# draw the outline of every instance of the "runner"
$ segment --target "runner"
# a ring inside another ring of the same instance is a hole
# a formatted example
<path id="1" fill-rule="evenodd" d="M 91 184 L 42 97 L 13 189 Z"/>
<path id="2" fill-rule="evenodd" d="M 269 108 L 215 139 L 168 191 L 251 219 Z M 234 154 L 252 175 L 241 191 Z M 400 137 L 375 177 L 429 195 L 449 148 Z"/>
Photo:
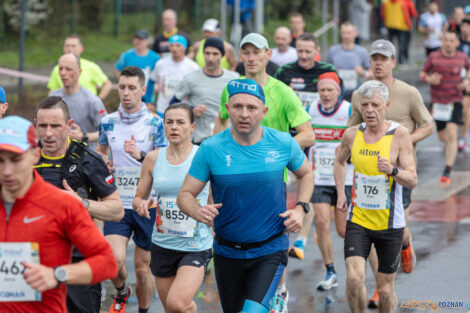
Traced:
<path id="1" fill-rule="evenodd" d="M 191 56 L 200 67 L 204 67 L 205 63 L 204 53 L 205 43 L 206 39 L 213 37 L 221 38 L 222 32 L 218 22 L 216 19 L 209 19 L 204 22 L 202 29 L 203 33 L 204 39 L 195 43 L 194 48 L 195 55 Z M 237 65 L 236 55 L 233 47 L 230 43 L 223 41 L 224 49 L 225 53 L 221 61 L 221 67 L 225 69 L 229 69 L 233 71 Z"/>
<path id="2" fill-rule="evenodd" d="M 82 73 L 79 80 L 80 85 L 84 87 L 95 95 L 99 96 L 101 100 L 104 100 L 112 89 L 112 84 L 106 75 L 97 64 L 86 59 L 80 57 L 84 50 L 84 49 L 81 37 L 77 35 L 70 35 L 65 38 L 63 49 L 64 54 L 71 53 L 80 58 Z M 59 67 L 57 64 L 52 70 L 47 87 L 51 92 L 55 90 L 63 87 L 63 85 L 59 73 Z M 97 87 L 100 87 L 99 95 Z"/>
<path id="3" fill-rule="evenodd" d="M 430 53 L 434 51 L 439 50 L 442 44 L 441 39 L 442 32 L 446 24 L 446 19 L 445 15 L 439 12 L 439 8 L 437 2 L 430 2 L 428 6 L 428 11 L 420 15 L 418 31 L 424 34 L 426 39 L 425 38 L 424 46 L 426 50 L 426 54 L 428 57 Z"/>
<path id="4" fill-rule="evenodd" d="M 277 47 L 272 49 L 272 54 L 271 61 L 280 66 L 289 63 L 297 61 L 297 53 L 295 47 L 289 46 L 292 39 L 291 35 L 291 31 L 286 26 L 281 26 L 276 29 L 274 36 L 274 41 Z"/>
<path id="5" fill-rule="evenodd" d="M 311 105 L 313 102 L 318 101 L 319 97 L 317 89 L 317 81 L 319 76 L 324 73 L 337 71 L 333 65 L 322 62 L 316 62 L 315 57 L 317 53 L 316 39 L 314 35 L 310 33 L 304 33 L 297 38 L 296 45 L 298 60 L 295 62 L 287 64 L 279 68 L 274 77 L 291 87 L 296 92 L 304 107 L 305 108 Z"/>
<path id="6" fill-rule="evenodd" d="M 8 108 L 8 104 L 6 98 L 6 94 L 4 88 L 0 86 L 0 120 L 5 115 Z"/>
<path id="7" fill-rule="evenodd" d="M 385 114 L 386 119 L 398 123 L 408 129 L 414 146 L 419 142 L 430 136 L 433 132 L 433 122 L 432 118 L 423 102 L 420 92 L 414 87 L 404 82 L 393 77 L 393 71 L 397 64 L 395 48 L 392 43 L 386 40 L 377 40 L 372 43 L 369 55 L 372 75 L 373 79 L 380 81 L 386 85 L 389 91 L 390 107 Z M 401 255 L 401 262 L 402 268 L 405 273 L 409 273 L 414 269 L 416 262 L 416 256 L 412 245 L 411 234 L 409 227 L 405 225 Z M 352 95 L 352 113 L 347 126 L 351 127 L 364 122 L 361 111 L 361 106 L 357 92 Z M 405 187 L 403 189 L 403 204 L 405 211 L 405 220 L 408 221 L 409 211 L 408 209 L 411 203 L 411 190 Z M 369 259 L 373 273 L 377 272 L 378 263 L 375 248 L 372 248 L 372 252 Z M 379 299 L 377 289 L 369 300 L 369 308 L 377 308 Z"/>
<path id="8" fill-rule="evenodd" d="M 284 132 L 288 132 L 290 128 L 294 128 L 297 132 L 295 138 L 298 144 L 304 149 L 313 145 L 315 138 L 314 132 L 309 124 L 310 117 L 291 88 L 274 78 L 269 76 L 266 72 L 266 65 L 271 54 L 266 38 L 256 33 L 251 33 L 244 37 L 241 42 L 240 58 L 244 65 L 247 73 L 246 77 L 254 80 L 261 86 L 266 97 L 266 106 L 269 108 L 265 118 L 261 121 L 262 125 Z M 276 291 L 275 298 L 272 302 L 273 306 L 270 311 L 274 313 L 287 313 L 288 291 L 285 282 L 285 275 L 283 275 L 279 286 Z M 214 135 L 228 127 L 228 119 L 229 117 L 226 106 L 228 102 L 228 92 L 226 87 L 221 98 L 220 112 L 215 124 L 214 131 Z M 285 173 L 285 182 L 287 182 L 287 170 Z"/>
<path id="9" fill-rule="evenodd" d="M 186 50 L 191 50 L 192 42 L 190 36 L 186 33 L 181 30 L 177 27 L 178 22 L 177 15 L 176 11 L 172 9 L 167 9 L 162 12 L 161 20 L 162 24 L 162 32 L 156 36 L 153 45 L 152 50 L 159 54 L 162 58 L 166 57 L 170 55 L 170 45 L 169 40 L 172 36 L 177 34 L 183 36 L 187 41 Z"/>
<path id="10" fill-rule="evenodd" d="M 344 134 L 335 159 L 334 172 L 338 195 L 337 209 L 346 212 L 347 208 L 345 189 L 345 182 L 347 174 L 347 161 L 350 156 L 354 169 L 354 181 L 352 193 L 352 203 L 349 207 L 344 249 L 347 273 L 346 293 L 351 313 L 365 312 L 367 301 L 365 284 L 366 264 L 372 244 L 376 247 L 379 265 L 376 282 L 379 293 L 379 312 L 395 312 L 398 306 L 394 283 L 398 267 L 405 223 L 402 195 L 402 186 L 412 189 L 418 184 L 411 137 L 408 130 L 396 123 L 385 119 L 385 112 L 390 107 L 389 92 L 386 85 L 377 81 L 367 81 L 358 90 L 362 116 L 365 123 L 348 128 Z"/>
<path id="11" fill-rule="evenodd" d="M 296 232 L 300 230 L 303 217 L 309 210 L 308 201 L 313 189 L 313 174 L 299 145 L 290 135 L 265 127 L 261 127 L 261 122 L 269 108 L 264 104 L 265 96 L 261 87 L 253 79 L 236 79 L 228 83 L 229 102 L 226 108 L 229 114 L 232 127 L 204 141 L 195 156 L 188 174 L 178 196 L 177 204 L 182 211 L 198 221 L 214 227 L 216 238 L 214 242 L 214 262 L 217 285 L 222 306 L 224 312 L 267 313 L 272 299 L 287 263 L 288 237 L 284 231 Z M 293 210 L 286 211 L 286 202 L 283 177 L 285 166 L 297 176 L 297 204 Z M 196 197 L 210 179 L 215 204 L 200 206 L 196 201 Z"/>
<path id="12" fill-rule="evenodd" d="M 150 73 L 154 68 L 157 61 L 160 60 L 160 56 L 155 52 L 148 48 L 149 42 L 149 33 L 144 29 L 140 29 L 135 34 L 133 40 L 134 48 L 128 50 L 122 54 L 114 65 L 116 78 L 120 76 L 120 71 L 128 66 L 137 66 L 144 72 L 146 80 L 144 81 L 147 88 L 146 93 L 143 98 L 143 100 L 146 104 L 151 106 L 149 109 L 153 112 L 156 110 L 152 106 L 155 82 L 150 79 Z"/>
<path id="13" fill-rule="evenodd" d="M 124 217 L 124 210 L 116 187 L 106 165 L 102 158 L 85 144 L 69 138 L 73 124 L 67 105 L 60 97 L 51 96 L 40 101 L 36 106 L 34 119 L 38 137 L 42 146 L 40 160 L 34 167 L 44 180 L 67 192 L 78 199 L 88 210 L 91 217 L 104 221 L 106 220 L 118 222 Z M 101 283 L 83 286 L 68 286 L 67 291 L 67 312 L 94 313 L 99 313 L 101 305 Z M 83 255 L 74 247 L 72 255 L 72 263 L 77 263 L 84 259 Z"/>
<path id="14" fill-rule="evenodd" d="M 196 312 L 197 308 L 193 299 L 202 283 L 207 266 L 212 256 L 212 234 L 210 228 L 203 223 L 197 221 L 181 212 L 176 204 L 176 198 L 185 178 L 198 147 L 191 144 L 191 133 L 195 130 L 194 115 L 191 107 L 185 104 L 174 104 L 166 109 L 164 121 L 166 138 L 169 138 L 169 146 L 150 152 L 143 162 L 142 171 L 133 205 L 134 209 L 141 216 L 150 218 L 149 209 L 154 199 L 147 200 L 152 189 L 156 195 L 158 203 L 157 223 L 153 226 L 151 253 L 151 267 L 159 297 L 162 302 L 165 312 Z M 205 206 L 207 202 L 209 190 L 208 183 L 197 197 L 198 204 Z"/>
<path id="15" fill-rule="evenodd" d="M 343 22 L 340 27 L 341 44 L 333 46 L 328 50 L 327 59 L 327 63 L 333 64 L 337 70 L 339 75 L 342 79 L 344 86 L 343 98 L 350 102 L 353 91 L 359 87 L 360 82 L 360 78 L 366 79 L 370 76 L 369 67 L 369 57 L 366 49 L 360 46 L 355 44 L 355 40 L 358 34 L 354 25 L 350 22 Z"/>
<path id="16" fill-rule="evenodd" d="M 293 248 L 289 251 L 289 255 L 300 259 L 304 259 L 304 252 L 311 225 L 315 216 L 318 245 L 327 271 L 324 279 L 317 284 L 317 290 L 328 290 L 337 286 L 337 277 L 333 262 L 333 246 L 330 231 L 330 218 L 331 206 L 336 206 L 337 196 L 333 174 L 333 166 L 335 155 L 335 150 L 338 146 L 343 133 L 347 127 L 347 123 L 351 110 L 351 103 L 340 99 L 341 90 L 339 77 L 333 71 L 319 76 L 318 81 L 318 90 L 321 98 L 306 109 L 312 118 L 311 124 L 315 132 L 316 142 L 314 146 L 309 149 L 308 158 L 315 171 L 315 189 L 310 201 L 313 205 L 315 215 L 311 214 L 306 215 L 301 230 Z M 346 214 L 335 209 L 335 222 L 337 231 L 343 238 L 346 225 Z M 348 173 L 345 193 L 350 200 L 352 180 L 352 166 L 348 166 Z"/>
<path id="17" fill-rule="evenodd" d="M 0 183 L 1 189 L 0 218 L 2 262 L 1 281 L 8 279 L 8 286 L 2 283 L 0 295 L 0 312 L 26 312 L 63 313 L 67 312 L 65 300 L 66 285 L 78 285 L 95 284 L 115 276 L 117 272 L 117 266 L 110 247 L 91 220 L 85 207 L 74 197 L 45 182 L 32 167 L 41 158 L 34 128 L 30 122 L 18 116 L 10 116 L 0 120 Z M 85 259 L 79 263 L 70 264 L 73 244 L 83 253 Z"/>
<path id="18" fill-rule="evenodd" d="M 58 64 L 60 77 L 63 84 L 62 88 L 52 91 L 49 95 L 60 97 L 64 100 L 67 106 L 74 123 L 71 130 L 70 135 L 71 139 L 87 142 L 92 150 L 96 149 L 98 137 L 98 129 L 101 118 L 107 113 L 103 103 L 101 99 L 79 84 L 79 78 L 82 72 L 79 58 L 72 54 L 65 54 L 59 60 Z"/>
<path id="19" fill-rule="evenodd" d="M 297 13 L 299 12 L 295 12 L 291 14 L 289 19 L 290 23 L 290 28 L 292 32 L 292 39 L 290 45 L 295 48 L 296 46 L 296 41 L 299 36 L 305 33 L 305 25 L 306 27 L 305 21 L 302 15 L 303 14 Z"/>
<path id="20" fill-rule="evenodd" d="M 433 104 L 433 115 L 438 133 L 439 140 L 445 143 L 445 160 L 446 166 L 440 180 L 445 186 L 451 183 L 451 171 L 454 164 L 458 148 L 458 143 L 457 138 L 459 125 L 463 125 L 462 118 L 462 93 L 465 88 L 470 85 L 470 60 L 463 52 L 457 51 L 459 41 L 456 32 L 447 31 L 442 35 L 443 45 L 441 49 L 430 54 L 426 61 L 421 73 L 421 79 L 425 82 L 431 85 L 431 100 Z M 467 72 L 467 76 L 463 80 L 461 74 L 464 68 Z"/>
<path id="21" fill-rule="evenodd" d="M 158 86 L 158 95 L 156 112 L 161 117 L 168 106 L 175 93 L 178 89 L 179 84 L 185 75 L 190 73 L 199 69 L 199 67 L 195 62 L 185 55 L 185 51 L 188 46 L 187 40 L 182 35 L 174 35 L 169 40 L 171 55 L 163 58 L 156 63 L 155 67 L 150 76 L 150 77 Z"/>
<path id="22" fill-rule="evenodd" d="M 153 293 L 153 281 L 149 267 L 150 261 L 150 250 L 152 229 L 156 216 L 155 209 L 150 210 L 151 220 L 139 216 L 132 209 L 132 201 L 135 195 L 137 183 L 140 177 L 141 165 L 147 153 L 158 147 L 166 147 L 162 120 L 148 111 L 145 104 L 140 101 L 146 91 L 145 82 L 145 76 L 142 70 L 134 66 L 122 69 L 118 84 L 118 90 L 121 103 L 117 112 L 112 113 L 103 118 L 100 124 L 100 132 L 97 150 L 106 161 L 110 155 L 109 164 L 114 170 L 114 176 L 125 211 L 125 216 L 119 223 L 109 222 L 104 222 L 104 234 L 111 246 L 118 263 L 119 273 L 111 282 L 118 291 L 109 312 L 125 312 L 125 306 L 131 291 L 126 283 L 127 273 L 125 262 L 127 245 L 132 234 L 136 245 L 134 254 L 135 270 L 137 278 L 136 289 L 140 313 L 148 311 Z"/>
<path id="23" fill-rule="evenodd" d="M 194 111 L 196 127 L 192 135 L 192 142 L 198 145 L 205 139 L 211 136 L 215 121 L 219 111 L 220 98 L 224 88 L 229 81 L 238 77 L 238 73 L 227 70 L 221 67 L 222 58 L 225 53 L 224 43 L 221 39 L 214 37 L 209 37 L 204 42 L 204 54 L 205 64 L 202 69 L 199 69 L 185 76 L 179 85 L 171 104 L 179 102 L 186 98 Z"/>

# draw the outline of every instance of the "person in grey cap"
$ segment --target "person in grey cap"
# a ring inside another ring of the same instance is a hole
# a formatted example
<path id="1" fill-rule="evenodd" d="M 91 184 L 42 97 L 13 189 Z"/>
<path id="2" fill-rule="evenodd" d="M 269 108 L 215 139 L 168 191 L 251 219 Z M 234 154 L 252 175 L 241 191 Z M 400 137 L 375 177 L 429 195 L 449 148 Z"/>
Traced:
<path id="1" fill-rule="evenodd" d="M 115 64 L 115 74 L 118 79 L 121 71 L 128 66 L 137 66 L 145 73 L 145 85 L 148 87 L 142 101 L 148 104 L 152 102 L 154 91 L 154 86 L 155 82 L 149 78 L 151 73 L 154 68 L 157 61 L 160 60 L 160 56 L 154 51 L 149 49 L 149 33 L 144 29 L 140 29 L 134 34 L 133 43 L 134 47 L 121 54 L 118 60 Z"/>
<path id="2" fill-rule="evenodd" d="M 398 123 L 407 128 L 411 136 L 412 141 L 415 148 L 417 143 L 432 134 L 434 127 L 432 118 L 423 102 L 421 95 L 418 89 L 404 82 L 393 77 L 393 70 L 397 64 L 395 48 L 390 41 L 381 39 L 373 42 L 369 52 L 370 60 L 370 67 L 372 74 L 371 78 L 382 82 L 389 88 L 390 109 L 385 112 L 385 118 Z M 411 234 L 407 226 L 405 226 L 403 239 L 401 264 L 405 273 L 410 273 L 413 269 L 416 261 L 416 257 L 411 242 Z M 352 112 L 348 124 L 349 127 L 356 125 L 364 121 L 361 114 L 361 107 L 357 91 L 352 94 Z M 403 188 L 403 203 L 405 211 L 405 218 L 407 222 L 409 214 L 408 208 L 411 202 L 411 190 L 407 188 Z M 369 259 L 375 274 L 378 266 L 374 248 Z M 369 301 L 369 307 L 377 307 L 379 299 L 376 289 L 374 295 Z"/>
<path id="3" fill-rule="evenodd" d="M 211 18 L 205 21 L 202 28 L 204 39 L 195 43 L 193 47 L 192 53 L 188 54 L 189 57 L 193 58 L 196 63 L 201 67 L 204 67 L 205 63 L 204 52 L 205 43 L 206 39 L 210 37 L 214 37 L 221 38 L 222 32 L 219 23 L 216 19 Z M 223 55 L 221 62 L 221 67 L 225 69 L 229 69 L 233 71 L 237 65 L 236 55 L 233 46 L 224 40 L 223 45 L 224 45 L 225 55 Z"/>

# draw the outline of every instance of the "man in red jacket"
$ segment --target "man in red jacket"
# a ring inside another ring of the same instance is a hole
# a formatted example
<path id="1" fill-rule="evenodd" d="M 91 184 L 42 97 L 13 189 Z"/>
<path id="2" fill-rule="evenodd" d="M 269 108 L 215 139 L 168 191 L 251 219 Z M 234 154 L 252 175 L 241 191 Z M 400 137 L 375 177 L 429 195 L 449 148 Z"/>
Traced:
<path id="1" fill-rule="evenodd" d="M 66 292 L 65 284 L 75 285 L 96 283 L 114 277 L 117 273 L 117 265 L 109 245 L 97 229 L 84 206 L 74 197 L 45 182 L 33 168 L 41 154 L 37 144 L 35 130 L 30 122 L 18 116 L 10 116 L 0 120 L 0 191 L 1 195 L 0 210 L 0 312 L 66 312 L 65 296 Z M 70 264 L 73 244 L 86 258 L 81 262 Z"/>
<path id="2" fill-rule="evenodd" d="M 398 37 L 398 43 L 399 51 L 398 60 L 401 65 L 405 64 L 409 61 L 408 54 L 408 50 L 411 38 L 411 32 L 413 27 L 412 22 L 412 18 L 418 17 L 418 14 L 414 4 L 411 0 L 386 0 L 382 2 L 381 15 L 385 25 L 388 30 L 389 41 L 393 42 L 394 37 Z"/>

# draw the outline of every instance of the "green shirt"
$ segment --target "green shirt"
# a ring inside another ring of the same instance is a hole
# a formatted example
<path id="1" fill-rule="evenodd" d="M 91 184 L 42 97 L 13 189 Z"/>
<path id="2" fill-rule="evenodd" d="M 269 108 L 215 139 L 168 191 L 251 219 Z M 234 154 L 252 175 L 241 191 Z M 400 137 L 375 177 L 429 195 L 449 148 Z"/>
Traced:
<path id="1" fill-rule="evenodd" d="M 265 102 L 268 107 L 268 111 L 261 123 L 264 126 L 269 127 L 284 132 L 288 132 L 290 127 L 294 128 L 306 122 L 310 121 L 311 118 L 302 105 L 299 99 L 295 93 L 291 88 L 280 81 L 270 76 L 265 86 L 262 87 L 265 94 Z M 228 94 L 227 87 L 225 87 L 221 96 L 220 111 L 221 118 L 225 119 L 229 118 L 225 104 L 228 103 Z"/>
<path id="2" fill-rule="evenodd" d="M 85 59 L 81 58 L 80 61 L 80 65 L 82 72 L 79 78 L 79 84 L 87 89 L 96 95 L 98 94 L 97 86 L 101 87 L 108 79 L 106 75 L 96 63 L 89 61 Z M 53 69 L 48 83 L 47 88 L 52 91 L 62 88 L 63 86 L 59 73 L 59 68 L 57 64 Z"/>

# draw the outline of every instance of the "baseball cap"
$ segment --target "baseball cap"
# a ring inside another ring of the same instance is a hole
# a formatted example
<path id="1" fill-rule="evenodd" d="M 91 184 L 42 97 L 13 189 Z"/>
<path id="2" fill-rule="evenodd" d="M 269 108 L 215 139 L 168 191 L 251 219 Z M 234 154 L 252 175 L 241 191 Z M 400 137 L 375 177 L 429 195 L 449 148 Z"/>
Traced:
<path id="1" fill-rule="evenodd" d="M 143 39 L 147 39 L 149 38 L 149 34 L 146 29 L 141 29 L 139 30 L 135 33 L 134 38 L 137 37 Z"/>
<path id="2" fill-rule="evenodd" d="M 248 94 L 254 96 L 260 99 L 265 104 L 265 97 L 264 92 L 261 86 L 257 82 L 252 79 L 235 79 L 230 81 L 227 85 L 227 90 L 229 94 L 229 98 L 236 94 L 241 94 L 239 93 Z"/>
<path id="3" fill-rule="evenodd" d="M 36 133 L 34 128 L 31 122 L 21 117 L 17 116 L 9 116 L 0 120 L 0 150 L 21 154 L 27 151 L 29 148 L 38 146 Z"/>
<path id="4" fill-rule="evenodd" d="M 4 89 L 2 89 L 4 88 L 0 86 L 0 103 L 6 103 L 6 94 Z"/>
<path id="5" fill-rule="evenodd" d="M 219 22 L 215 19 L 209 19 L 205 21 L 202 27 L 203 32 L 204 31 L 215 32 L 219 30 L 220 30 Z"/>
<path id="6" fill-rule="evenodd" d="M 186 49 L 187 49 L 188 44 L 186 38 L 183 36 L 177 34 L 172 36 L 169 39 L 169 44 L 177 43 L 181 45 Z"/>
<path id="7" fill-rule="evenodd" d="M 370 49 L 369 56 L 376 55 L 374 54 L 379 54 L 388 57 L 395 57 L 396 55 L 395 48 L 393 44 L 390 41 L 382 39 L 380 39 L 373 42 Z"/>
<path id="8" fill-rule="evenodd" d="M 256 48 L 260 49 L 264 48 L 269 49 L 269 47 L 268 42 L 266 38 L 260 34 L 256 33 L 248 33 L 242 40 L 240 44 L 240 48 L 241 48 L 246 44 L 248 43 L 253 44 Z"/>
<path id="9" fill-rule="evenodd" d="M 465 15 L 470 14 L 470 5 L 467 5 L 464 9 L 464 13 Z"/>

